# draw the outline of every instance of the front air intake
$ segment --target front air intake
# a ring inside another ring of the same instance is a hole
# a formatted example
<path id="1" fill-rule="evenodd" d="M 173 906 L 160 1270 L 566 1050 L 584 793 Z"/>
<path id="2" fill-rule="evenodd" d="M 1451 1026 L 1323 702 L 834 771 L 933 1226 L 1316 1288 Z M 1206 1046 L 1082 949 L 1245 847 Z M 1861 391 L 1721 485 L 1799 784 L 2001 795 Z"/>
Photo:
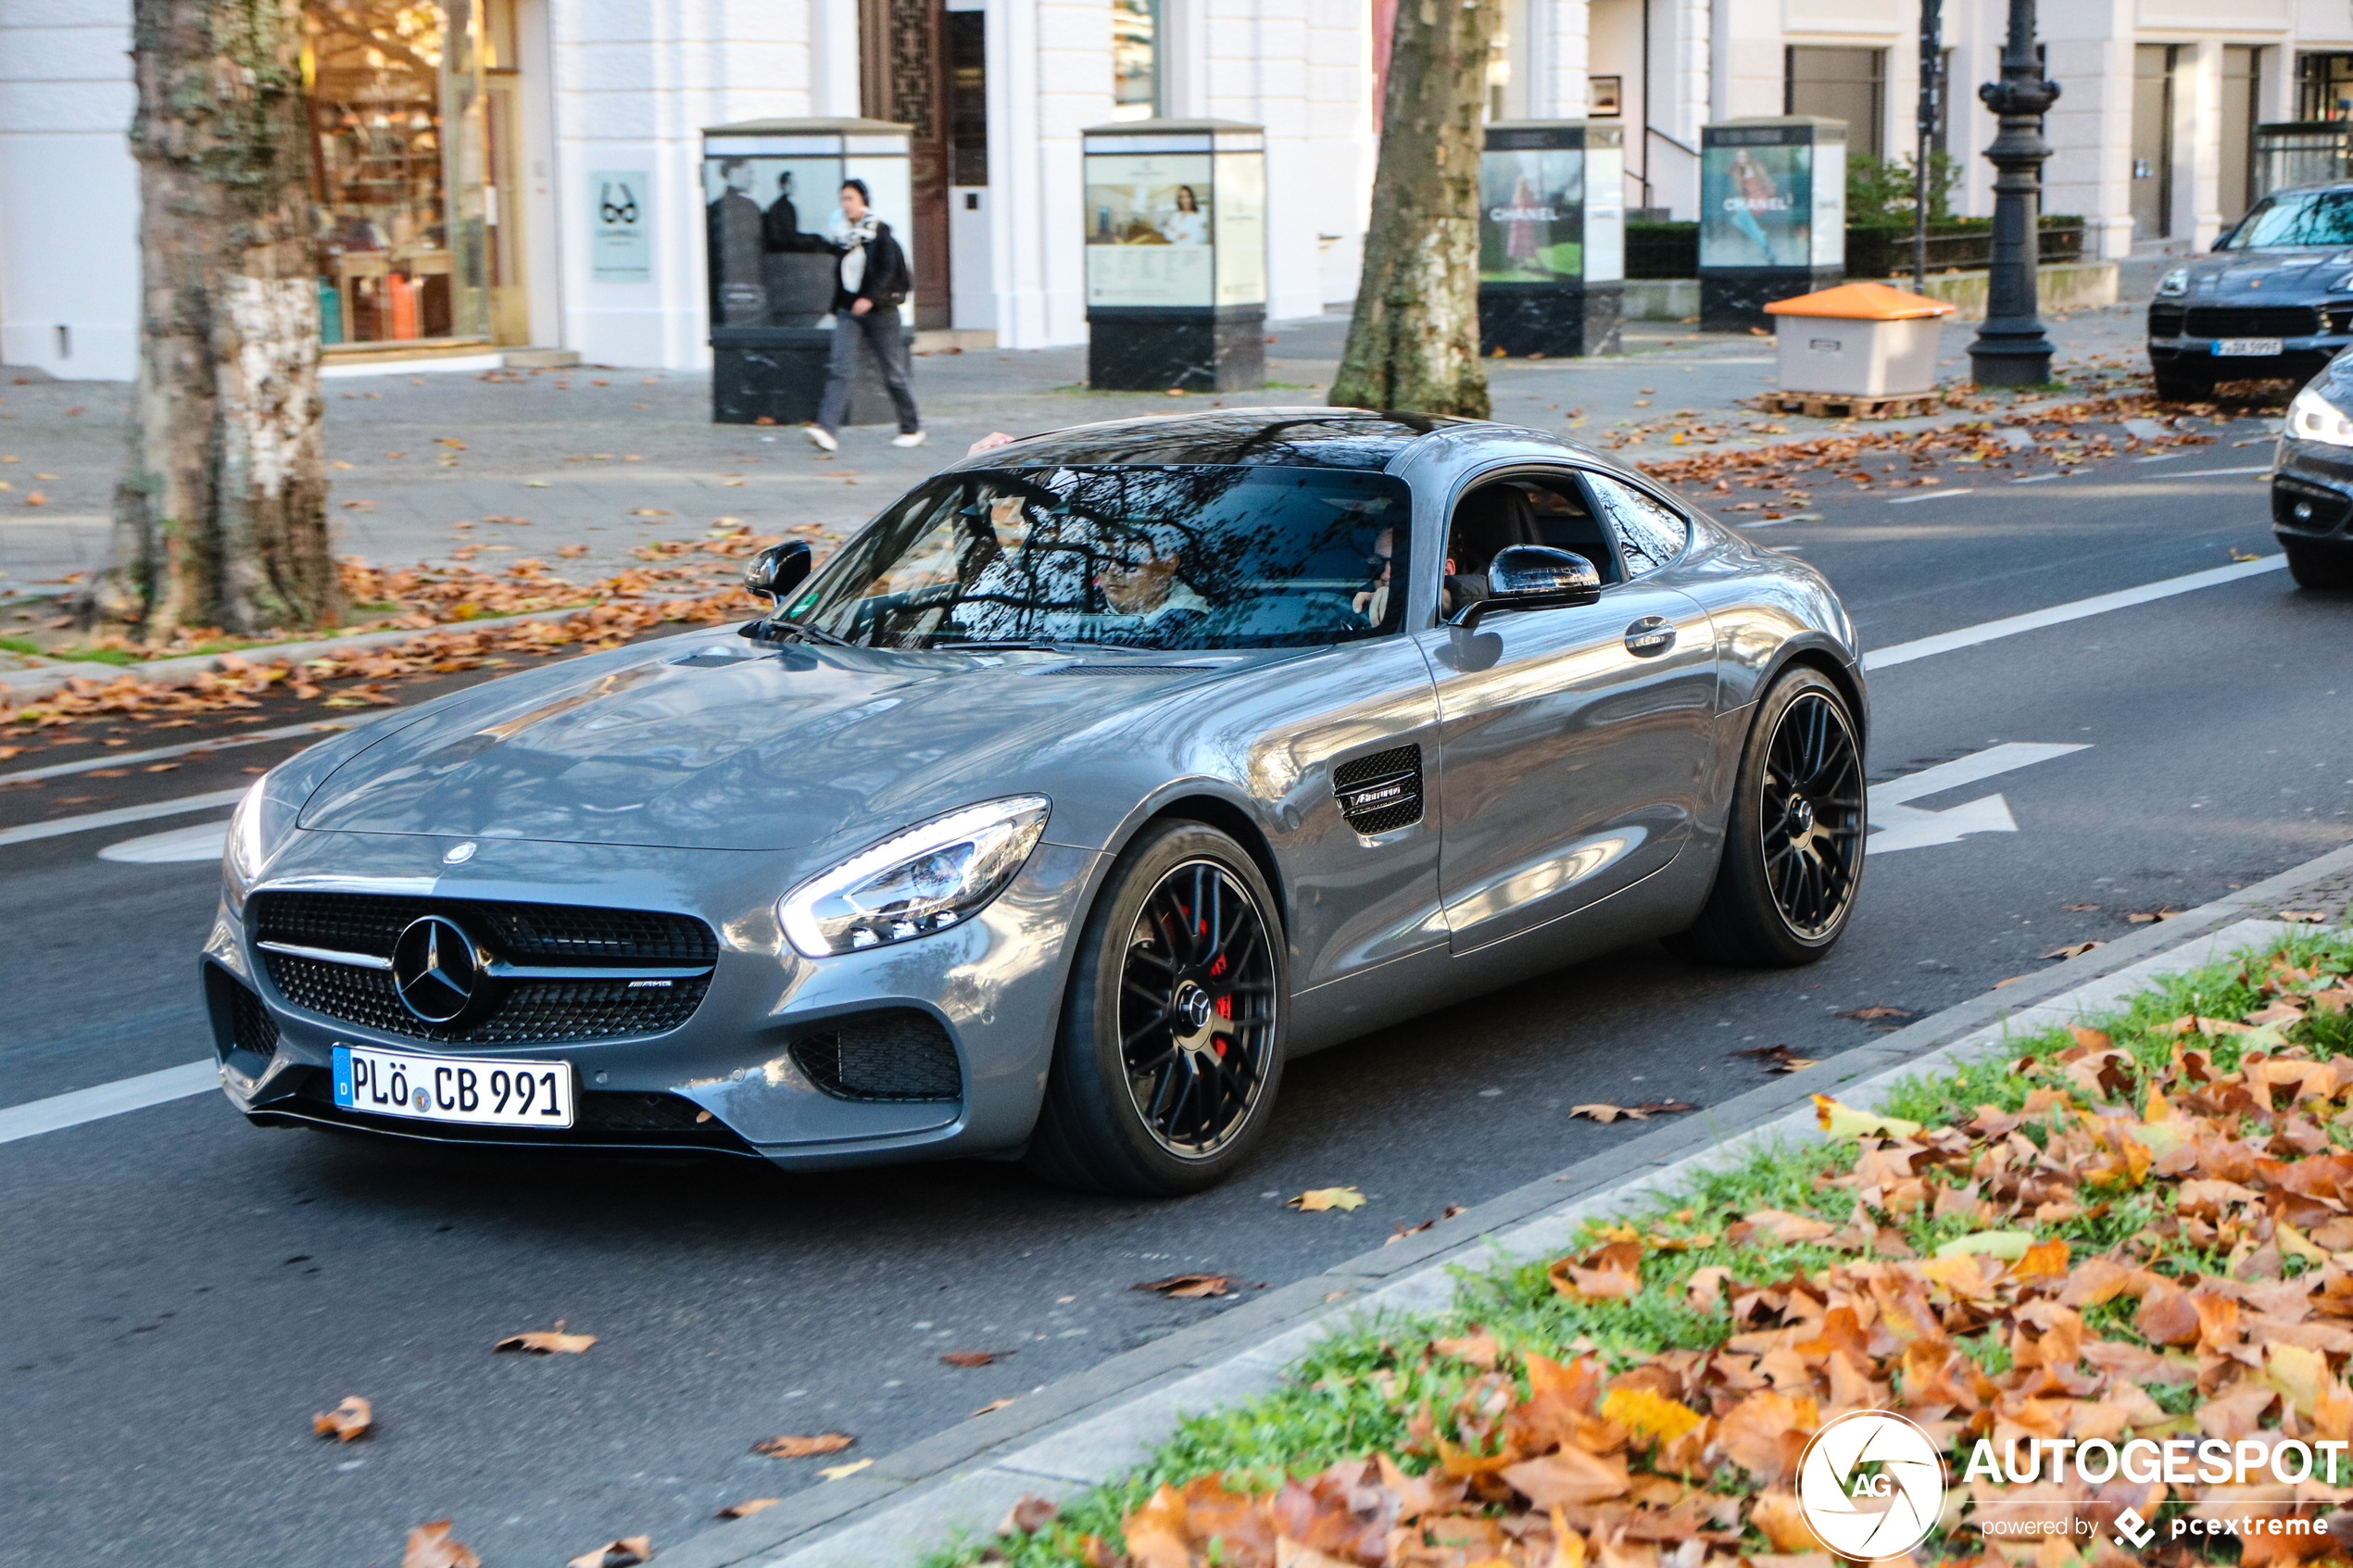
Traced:
<path id="1" fill-rule="evenodd" d="M 1369 836 L 1393 831 L 1422 820 L 1424 807 L 1420 747 L 1411 744 L 1347 761 L 1333 770 L 1333 785 L 1344 818 L 1359 834 Z"/>
<path id="2" fill-rule="evenodd" d="M 950 1101 L 962 1098 L 962 1076 L 955 1048 L 943 1025 L 932 1015 L 908 1008 L 827 1021 L 798 1037 L 790 1047 L 797 1063 L 820 1090 L 837 1098 L 869 1101 Z"/>

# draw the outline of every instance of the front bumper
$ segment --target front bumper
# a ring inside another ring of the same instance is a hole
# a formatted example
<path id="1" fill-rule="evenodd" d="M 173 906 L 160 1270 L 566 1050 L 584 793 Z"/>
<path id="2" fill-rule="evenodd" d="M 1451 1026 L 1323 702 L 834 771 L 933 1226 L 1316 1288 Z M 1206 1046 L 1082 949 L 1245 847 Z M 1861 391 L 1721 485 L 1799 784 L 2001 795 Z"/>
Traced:
<path id="1" fill-rule="evenodd" d="M 2329 335 L 2282 339 L 2283 352 L 2277 356 L 2216 356 L 2213 339 L 2150 336 L 2146 347 L 2153 367 L 2158 372 L 2186 376 L 2208 382 L 2284 379 L 2309 380 L 2325 367 L 2338 351 L 2353 342 L 2353 335 Z"/>
<path id="2" fill-rule="evenodd" d="M 2342 541 L 2353 546 L 2353 449 L 2284 437 L 2280 442 L 2271 484 L 2271 505 L 2274 533 L 2281 538 Z"/>
<path id="3" fill-rule="evenodd" d="M 224 1088 L 236 1107 L 262 1124 L 309 1123 L 434 1141 L 530 1147 L 732 1153 L 814 1167 L 1017 1149 L 1030 1133 L 1051 1055 L 1069 944 L 1096 857 L 1084 849 L 1041 842 L 1012 886 L 967 923 L 901 945 L 811 961 L 791 949 L 774 920 L 774 897 L 807 871 L 799 856 L 489 840 L 460 868 L 439 864 L 452 839 L 422 835 L 296 832 L 255 893 L 285 888 L 684 913 L 701 919 L 719 937 L 710 985 L 686 1022 L 660 1033 L 586 1040 L 460 1044 L 363 1023 L 300 1005 L 279 988 L 246 922 L 223 902 L 201 956 Z M 568 1061 L 575 1071 L 580 1107 L 573 1128 L 552 1132 L 476 1128 L 338 1110 L 332 1104 L 331 1066 L 336 1042 L 437 1055 Z M 912 1022 L 953 1050 L 955 1098 L 901 1098 L 868 1094 L 822 1066 L 811 1045 L 859 1027 L 870 1059 L 875 1020 Z"/>

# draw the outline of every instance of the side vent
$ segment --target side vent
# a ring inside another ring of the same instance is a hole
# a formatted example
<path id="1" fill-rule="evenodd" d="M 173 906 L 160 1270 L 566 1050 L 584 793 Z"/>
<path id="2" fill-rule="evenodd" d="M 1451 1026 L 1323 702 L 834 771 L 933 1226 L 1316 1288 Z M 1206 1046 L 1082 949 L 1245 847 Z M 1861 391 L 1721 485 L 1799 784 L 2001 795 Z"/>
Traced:
<path id="1" fill-rule="evenodd" d="M 1333 782 L 1344 819 L 1360 834 L 1370 836 L 1410 825 L 1422 818 L 1424 808 L 1420 747 L 1410 745 L 1347 761 L 1334 770 Z"/>

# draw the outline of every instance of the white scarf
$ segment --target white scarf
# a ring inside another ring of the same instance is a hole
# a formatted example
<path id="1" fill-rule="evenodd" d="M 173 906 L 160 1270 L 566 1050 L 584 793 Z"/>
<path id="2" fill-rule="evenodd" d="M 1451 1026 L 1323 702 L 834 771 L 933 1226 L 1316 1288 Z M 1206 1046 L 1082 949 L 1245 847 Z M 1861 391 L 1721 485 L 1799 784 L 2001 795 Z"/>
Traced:
<path id="1" fill-rule="evenodd" d="M 839 274 L 843 289 L 853 295 L 858 293 L 864 280 L 867 258 L 866 247 L 877 235 L 880 221 L 872 212 L 853 223 L 837 210 L 832 234 L 833 243 L 843 251 L 839 265 Z"/>

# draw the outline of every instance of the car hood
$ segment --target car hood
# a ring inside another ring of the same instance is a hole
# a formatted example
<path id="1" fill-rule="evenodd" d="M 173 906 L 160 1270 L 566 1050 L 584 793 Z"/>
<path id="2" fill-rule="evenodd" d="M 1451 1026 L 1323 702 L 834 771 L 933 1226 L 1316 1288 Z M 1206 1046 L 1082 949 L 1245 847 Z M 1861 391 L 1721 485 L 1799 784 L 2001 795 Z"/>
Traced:
<path id="1" fill-rule="evenodd" d="M 864 829 L 872 837 L 977 799 L 1048 787 L 1065 747 L 1098 724 L 1126 718 L 1154 697 L 1264 657 L 1208 654 L 1088 659 L 1021 652 L 984 655 L 711 644 L 682 656 L 674 644 L 651 658 L 637 648 L 472 689 L 427 712 L 344 763 L 303 804 L 302 829 L 724 849 L 790 849 Z M 1075 665 L 1101 678 L 1064 673 Z"/>
<path id="2" fill-rule="evenodd" d="M 2328 286 L 2353 270 L 2353 265 L 2337 258 L 2346 256 L 2346 246 L 2306 249 L 2270 249 L 2210 254 L 2189 262 L 2190 283 L 2189 299 L 2196 300 L 2220 298 L 2299 302 L 2306 296 L 2328 292 Z"/>

